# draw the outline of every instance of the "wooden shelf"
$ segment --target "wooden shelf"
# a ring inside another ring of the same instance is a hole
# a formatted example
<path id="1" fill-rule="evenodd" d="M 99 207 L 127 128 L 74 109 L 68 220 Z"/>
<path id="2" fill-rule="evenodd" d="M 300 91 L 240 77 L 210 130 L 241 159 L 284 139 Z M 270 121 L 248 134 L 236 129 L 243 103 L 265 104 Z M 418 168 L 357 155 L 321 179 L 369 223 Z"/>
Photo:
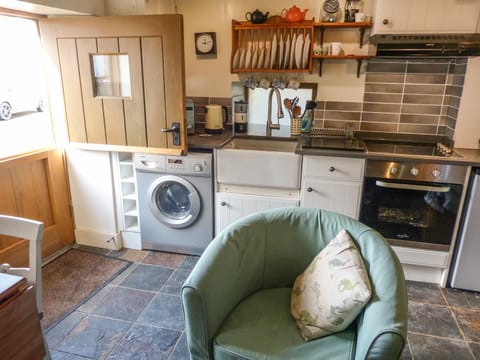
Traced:
<path id="1" fill-rule="evenodd" d="M 373 57 L 374 56 L 364 55 L 312 55 L 312 59 L 316 59 L 319 60 L 319 75 L 321 78 L 322 74 L 322 69 L 323 61 L 326 60 L 357 60 L 357 78 L 359 77 L 360 73 L 361 63 L 362 65 L 363 60 L 367 60 Z"/>
<path id="2" fill-rule="evenodd" d="M 374 24 L 371 22 L 321 22 L 317 23 L 314 23 L 314 28 L 319 28 L 321 33 L 320 44 L 323 45 L 324 33 L 325 29 L 330 29 L 335 30 L 333 29 L 348 28 L 358 28 L 360 34 L 359 43 L 359 47 L 362 48 L 363 44 L 363 40 L 366 29 L 371 28 Z"/>

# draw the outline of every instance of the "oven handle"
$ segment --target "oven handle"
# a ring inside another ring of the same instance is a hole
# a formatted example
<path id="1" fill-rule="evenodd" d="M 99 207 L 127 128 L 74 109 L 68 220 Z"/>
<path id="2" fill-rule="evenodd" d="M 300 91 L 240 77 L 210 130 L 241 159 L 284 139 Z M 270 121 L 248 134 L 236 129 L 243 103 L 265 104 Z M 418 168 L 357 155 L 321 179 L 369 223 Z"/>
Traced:
<path id="1" fill-rule="evenodd" d="M 450 187 L 448 186 L 435 186 L 421 185 L 409 184 L 393 183 L 377 180 L 376 183 L 377 186 L 385 188 L 401 189 L 410 190 L 421 191 L 440 192 L 445 193 L 450 191 Z"/>

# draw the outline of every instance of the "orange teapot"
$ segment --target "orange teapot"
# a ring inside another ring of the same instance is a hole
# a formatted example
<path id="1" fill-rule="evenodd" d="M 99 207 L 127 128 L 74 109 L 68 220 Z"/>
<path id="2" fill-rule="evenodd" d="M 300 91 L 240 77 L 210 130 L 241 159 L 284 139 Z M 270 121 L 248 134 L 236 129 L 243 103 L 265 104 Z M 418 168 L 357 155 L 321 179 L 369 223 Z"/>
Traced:
<path id="1" fill-rule="evenodd" d="M 281 15 L 285 22 L 301 22 L 305 20 L 305 16 L 308 10 L 309 9 L 306 9 L 302 11 L 298 7 L 294 5 L 294 6 L 288 9 L 283 9 L 281 13 Z"/>

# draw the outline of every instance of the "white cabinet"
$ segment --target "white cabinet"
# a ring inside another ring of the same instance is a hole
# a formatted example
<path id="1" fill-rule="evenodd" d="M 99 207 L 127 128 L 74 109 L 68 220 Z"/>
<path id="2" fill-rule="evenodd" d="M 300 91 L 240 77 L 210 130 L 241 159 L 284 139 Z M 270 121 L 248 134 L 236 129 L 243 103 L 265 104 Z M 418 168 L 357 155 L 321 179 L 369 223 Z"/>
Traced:
<path id="1" fill-rule="evenodd" d="M 480 10 L 480 1 L 475 0 L 376 0 L 374 11 L 374 23 L 373 34 L 416 33 L 472 33 L 477 31 L 477 26 Z"/>
<path id="2" fill-rule="evenodd" d="M 67 151 L 68 172 L 75 226 L 75 237 L 78 244 L 114 249 L 120 249 L 122 245 L 116 215 L 116 201 L 114 189 L 114 179 L 112 173 L 112 160 L 109 152 L 85 150 L 72 148 Z"/>
<path id="3" fill-rule="evenodd" d="M 230 224 L 235 221 L 247 215 L 264 210 L 285 207 L 299 207 L 299 199 L 291 199 L 279 197 L 271 197 L 246 194 L 217 192 L 216 195 L 216 224 L 215 229 L 217 234 Z"/>
<path id="4" fill-rule="evenodd" d="M 305 155 L 303 161 L 301 196 L 301 207 L 319 208 L 344 214 L 356 219 L 358 219 L 359 208 L 365 163 L 365 159 L 358 159 L 321 156 Z"/>

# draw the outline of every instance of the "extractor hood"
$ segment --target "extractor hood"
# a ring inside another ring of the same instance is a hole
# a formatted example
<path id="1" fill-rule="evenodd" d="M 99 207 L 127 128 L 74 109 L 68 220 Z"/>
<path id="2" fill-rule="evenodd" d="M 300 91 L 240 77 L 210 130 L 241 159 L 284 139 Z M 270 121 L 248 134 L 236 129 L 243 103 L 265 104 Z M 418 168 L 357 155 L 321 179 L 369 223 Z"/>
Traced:
<path id="1" fill-rule="evenodd" d="M 463 34 L 448 33 L 444 34 L 384 34 L 372 36 L 370 42 L 377 45 L 377 49 L 376 56 L 381 57 L 455 57 L 480 56 L 480 34 Z"/>

